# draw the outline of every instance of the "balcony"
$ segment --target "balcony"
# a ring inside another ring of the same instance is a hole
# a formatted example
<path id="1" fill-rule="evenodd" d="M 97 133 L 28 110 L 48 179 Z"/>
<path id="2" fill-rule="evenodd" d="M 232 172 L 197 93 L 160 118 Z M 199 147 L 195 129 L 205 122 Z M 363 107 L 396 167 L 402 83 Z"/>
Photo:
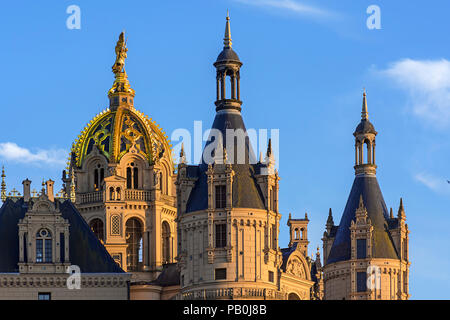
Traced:
<path id="1" fill-rule="evenodd" d="M 97 203 L 103 202 L 103 191 L 93 191 L 95 192 L 89 192 L 76 195 L 80 204 Z"/>

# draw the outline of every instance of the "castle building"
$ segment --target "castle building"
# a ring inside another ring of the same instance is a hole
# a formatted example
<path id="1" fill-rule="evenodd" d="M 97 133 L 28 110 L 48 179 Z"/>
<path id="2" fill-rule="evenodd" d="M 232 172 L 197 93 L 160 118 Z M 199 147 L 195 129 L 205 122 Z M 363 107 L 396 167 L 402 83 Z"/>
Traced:
<path id="1" fill-rule="evenodd" d="M 56 198 L 53 193 L 53 181 L 48 180 L 40 193 L 30 193 L 31 180 L 26 179 L 23 183 L 23 196 L 15 194 L 5 198 L 3 205 L 0 209 L 0 299 L 29 300 L 65 300 L 69 299 L 120 300 L 129 299 L 129 290 L 130 274 L 125 273 L 115 262 L 87 225 L 70 200 L 62 198 Z"/>
<path id="2" fill-rule="evenodd" d="M 377 134 L 373 125 L 369 120 L 366 96 L 364 91 L 361 121 L 354 132 L 355 140 L 355 179 L 339 225 L 334 225 L 331 209 L 330 210 L 323 238 L 323 247 L 324 263 L 323 270 L 324 292 L 324 299 L 329 300 L 343 299 L 364 300 L 404 300 L 409 298 L 409 233 L 402 198 L 397 217 L 393 216 L 392 207 L 389 213 L 385 203 L 376 177 L 375 146 L 375 138 Z"/>
<path id="3" fill-rule="evenodd" d="M 178 258 L 181 278 L 180 283 L 180 299 L 310 299 L 313 282 L 311 278 L 311 261 L 307 255 L 307 219 L 300 220 L 290 219 L 289 224 L 292 230 L 289 248 L 280 249 L 278 239 L 281 214 L 278 208 L 279 175 L 274 168 L 274 161 L 270 142 L 264 159 L 257 161 L 248 138 L 241 112 L 240 71 L 242 63 L 232 47 L 229 18 L 227 16 L 223 49 L 214 64 L 216 68 L 216 114 L 209 139 L 205 146 L 201 163 L 197 165 L 186 165 L 183 149 L 181 153 L 176 185 L 177 189 Z"/>
<path id="4" fill-rule="evenodd" d="M 115 78 L 114 84 L 108 93 L 109 101 L 109 108 L 94 117 L 83 130 L 72 146 L 69 171 L 63 173 L 63 180 L 66 191 L 83 217 L 114 259 L 124 270 L 133 274 L 131 295 L 145 296 L 146 286 L 157 278 L 165 268 L 170 267 L 169 273 L 176 272 L 174 260 L 177 254 L 176 238 L 175 175 L 170 143 L 165 134 L 156 123 L 134 107 L 135 91 L 131 88 L 125 69 L 125 60 L 128 51 L 123 31 L 115 48 L 116 60 L 112 68 Z"/>

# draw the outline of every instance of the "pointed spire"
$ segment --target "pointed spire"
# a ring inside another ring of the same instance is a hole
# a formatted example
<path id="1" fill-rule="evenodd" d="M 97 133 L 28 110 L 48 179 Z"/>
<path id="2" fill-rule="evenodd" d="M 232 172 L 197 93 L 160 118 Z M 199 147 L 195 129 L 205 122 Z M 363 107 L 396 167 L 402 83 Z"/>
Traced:
<path id="1" fill-rule="evenodd" d="M 180 158 L 179 163 L 182 164 L 186 164 L 186 157 L 184 149 L 184 143 L 182 143 L 180 153 Z"/>
<path id="2" fill-rule="evenodd" d="M 398 218 L 404 220 L 406 219 L 405 210 L 404 211 L 403 201 L 401 197 L 400 199 L 400 203 L 398 211 Z"/>
<path id="3" fill-rule="evenodd" d="M 70 199 L 72 203 L 75 203 L 76 199 L 75 188 L 75 179 L 74 168 L 72 167 L 71 173 L 71 177 L 70 194 Z"/>
<path id="4" fill-rule="evenodd" d="M 272 154 L 271 138 L 269 138 L 269 140 L 266 154 L 269 158 Z"/>
<path id="5" fill-rule="evenodd" d="M 330 207 L 329 212 L 329 213 L 327 221 L 327 225 L 334 226 L 334 222 L 332 214 L 332 210 Z"/>
<path id="6" fill-rule="evenodd" d="M 364 203 L 362 193 L 360 196 L 359 204 L 359 208 L 364 208 Z"/>
<path id="7" fill-rule="evenodd" d="M 369 118 L 368 110 L 367 105 L 366 92 L 364 87 L 363 98 L 362 111 L 361 116 L 362 120 L 368 120 Z"/>
<path id="8" fill-rule="evenodd" d="M 4 203 L 6 199 L 6 188 L 5 177 L 6 177 L 5 173 L 4 166 L 2 166 L 2 176 L 1 174 L 2 179 L 1 186 L 1 199 Z"/>
<path id="9" fill-rule="evenodd" d="M 232 48 L 232 42 L 230 28 L 230 19 L 228 9 L 227 11 L 226 24 L 224 40 L 224 48 Z"/>

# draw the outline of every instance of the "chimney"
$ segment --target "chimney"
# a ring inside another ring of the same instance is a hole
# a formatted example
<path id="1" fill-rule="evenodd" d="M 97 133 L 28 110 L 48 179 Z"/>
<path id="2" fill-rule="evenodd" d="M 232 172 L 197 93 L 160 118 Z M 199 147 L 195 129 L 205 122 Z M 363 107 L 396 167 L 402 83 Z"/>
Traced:
<path id="1" fill-rule="evenodd" d="M 23 194 L 24 202 L 28 202 L 29 201 L 31 197 L 30 190 L 31 181 L 28 178 L 22 182 L 23 186 Z"/>
<path id="2" fill-rule="evenodd" d="M 53 182 L 50 178 L 47 182 L 46 180 L 47 193 L 48 199 L 53 202 L 54 202 L 54 190 L 53 192 L 54 180 Z"/>

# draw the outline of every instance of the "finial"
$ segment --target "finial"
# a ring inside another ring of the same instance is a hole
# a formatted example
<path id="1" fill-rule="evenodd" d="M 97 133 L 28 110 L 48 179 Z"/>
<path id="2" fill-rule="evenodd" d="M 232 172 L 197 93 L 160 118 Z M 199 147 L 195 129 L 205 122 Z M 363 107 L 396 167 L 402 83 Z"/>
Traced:
<path id="1" fill-rule="evenodd" d="M 362 194 L 360 195 L 359 204 L 359 208 L 363 208 L 364 207 L 364 203 Z"/>
<path id="2" fill-rule="evenodd" d="M 289 214 L 289 220 L 291 220 L 292 219 L 291 214 L 290 212 Z"/>
<path id="3" fill-rule="evenodd" d="M 271 139 L 270 137 L 269 140 L 266 154 L 267 156 L 271 156 L 272 152 Z"/>
<path id="4" fill-rule="evenodd" d="M 125 38 L 125 30 L 120 35 L 117 43 L 115 48 L 116 58 L 114 65 L 112 66 L 112 70 L 115 75 L 115 80 L 111 89 L 109 90 L 108 95 L 110 98 L 115 93 L 120 92 L 127 93 L 134 97 L 135 92 L 130 86 L 124 66 L 125 64 L 125 60 L 127 57 L 127 52 L 128 50 L 126 46 L 127 41 Z"/>
<path id="5" fill-rule="evenodd" d="M 366 92 L 364 87 L 363 96 L 363 100 L 362 111 L 361 116 L 362 120 L 368 120 L 368 118 L 369 118 L 367 105 Z"/>
<path id="6" fill-rule="evenodd" d="M 259 159 L 259 163 L 263 163 L 263 159 L 262 152 L 260 152 Z"/>
<path id="7" fill-rule="evenodd" d="M 1 189 L 1 198 L 2 202 L 5 202 L 6 200 L 6 188 L 5 177 L 6 177 L 5 173 L 4 166 L 2 166 L 2 173 L 1 178 L 2 176 Z"/>
<path id="8" fill-rule="evenodd" d="M 332 210 L 330 207 L 329 212 L 329 213 L 327 221 L 327 225 L 332 225 L 333 227 L 334 223 L 334 222 L 332 214 Z"/>
<path id="9" fill-rule="evenodd" d="M 308 220 L 308 216 L 306 211 L 305 214 L 305 220 Z"/>
<path id="10" fill-rule="evenodd" d="M 393 210 L 391 206 L 390 211 L 390 219 L 394 219 Z"/>
<path id="11" fill-rule="evenodd" d="M 228 9 L 227 11 L 226 24 L 224 40 L 224 48 L 232 48 L 232 42 L 230 28 L 230 19 Z"/>
<path id="12" fill-rule="evenodd" d="M 400 199 L 400 204 L 398 212 L 398 218 L 401 219 L 406 219 L 405 212 L 403 204 L 403 201 L 401 197 Z"/>
<path id="13" fill-rule="evenodd" d="M 226 147 L 224 147 L 223 150 L 223 163 L 226 164 L 227 164 L 227 154 Z"/>
<path id="14" fill-rule="evenodd" d="M 182 164 L 186 164 L 186 157 L 184 149 L 184 143 L 182 143 L 180 153 L 180 158 L 179 163 Z"/>
<path id="15" fill-rule="evenodd" d="M 72 203 L 75 203 L 76 199 L 75 188 L 75 178 L 74 169 L 72 166 L 71 171 L 71 177 L 70 194 L 70 199 Z"/>
<path id="16" fill-rule="evenodd" d="M 46 194 L 45 193 L 45 180 L 43 177 L 42 182 L 41 196 L 42 195 Z"/>

